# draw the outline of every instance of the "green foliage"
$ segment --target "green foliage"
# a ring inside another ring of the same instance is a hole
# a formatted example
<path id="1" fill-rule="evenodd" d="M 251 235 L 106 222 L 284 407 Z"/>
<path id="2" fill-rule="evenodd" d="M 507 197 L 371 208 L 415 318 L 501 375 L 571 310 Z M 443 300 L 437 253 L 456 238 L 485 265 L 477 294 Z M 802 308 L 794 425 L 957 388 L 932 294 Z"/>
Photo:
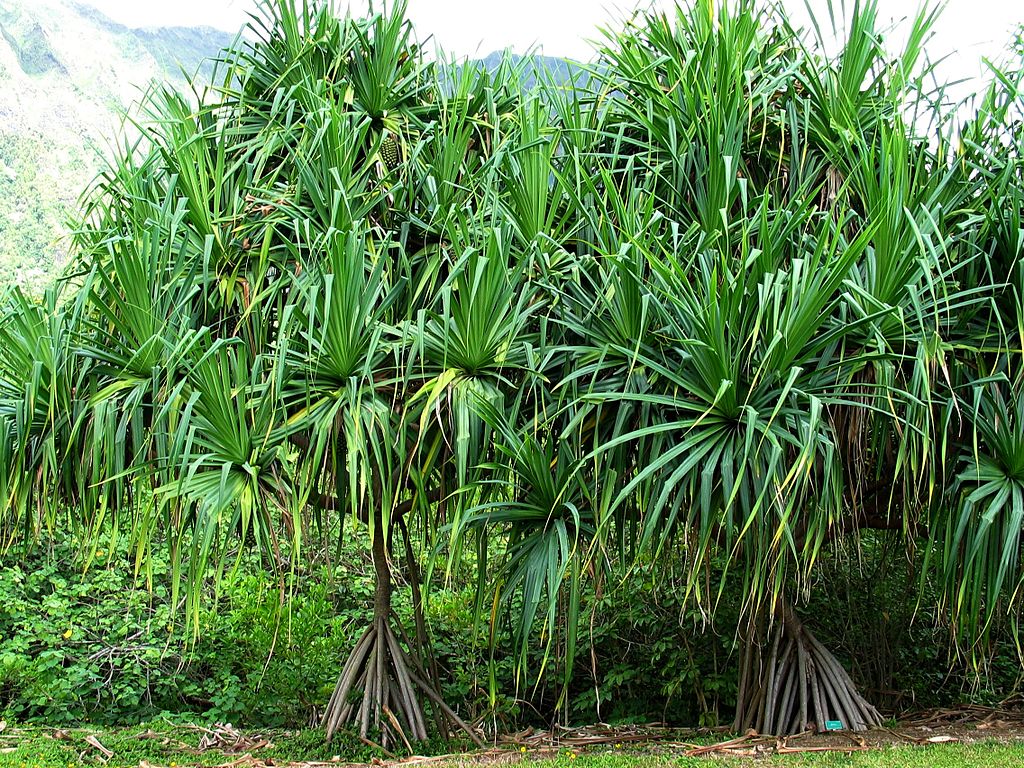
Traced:
<path id="1" fill-rule="evenodd" d="M 25 285 L 32 292 L 41 292 L 53 279 L 63 262 L 67 251 L 66 221 L 72 214 L 75 191 L 61 193 L 60 186 L 39 166 L 38 159 L 47 149 L 43 137 L 0 130 L 0 278 L 4 283 Z M 81 173 L 84 167 L 80 158 L 68 157 L 68 174 Z"/>
<path id="2" fill-rule="evenodd" d="M 136 588 L 118 557 L 110 567 L 94 569 L 82 577 L 79 566 L 64 553 L 59 560 L 39 554 L 3 568 L 0 620 L 0 705 L 8 716 L 20 719 L 41 718 L 62 723 L 80 722 L 97 716 L 112 723 L 137 718 L 147 699 L 160 711 L 160 702 L 168 697 L 174 661 L 165 656 L 172 621 L 165 586 L 158 586 L 151 597 L 145 589 Z"/>
<path id="3" fill-rule="evenodd" d="M 474 570 L 472 638 L 484 638 L 487 686 L 477 686 L 475 672 L 453 676 L 474 708 L 479 687 L 492 717 L 529 686 L 563 714 L 575 705 L 590 594 L 618 583 L 683 617 L 673 626 L 661 610 L 634 623 L 667 634 L 718 617 L 733 623 L 773 614 L 785 591 L 807 598 L 832 547 L 853 544 L 860 529 L 898 530 L 906 547 L 924 553 L 920 590 L 949 610 L 957 649 L 984 659 L 1004 615 L 1015 628 L 1024 594 L 1021 387 L 1024 314 L 1020 236 L 1022 67 L 999 68 L 960 135 L 924 88 L 931 70 L 921 51 L 935 17 L 927 8 L 911 20 L 902 51 L 888 52 L 877 24 L 877 0 L 853 5 L 842 50 L 829 54 L 820 27 L 801 35 L 777 9 L 742 0 L 649 13 L 608 34 L 590 78 L 573 90 L 545 82 L 524 91 L 521 67 L 510 62 L 487 74 L 426 61 L 399 4 L 365 19 L 339 18 L 328 4 L 267 1 L 197 104 L 170 88 L 155 88 L 136 116 L 142 139 L 119 154 L 88 194 L 69 278 L 37 304 L 11 292 L 0 312 L 0 545 L 39 540 L 65 522 L 85 552 L 124 536 L 138 574 L 168 569 L 173 607 L 182 595 L 192 637 L 202 634 L 207 590 L 229 591 L 246 556 L 292 593 L 348 527 L 358 531 L 374 567 L 373 617 L 342 676 L 327 729 L 345 720 L 394 740 L 386 700 L 419 739 L 426 733 L 409 669 L 431 676 L 424 591 Z M 692 653 L 659 639 L 643 651 L 662 671 L 643 681 L 671 701 L 694 693 L 707 720 L 731 694 L 718 665 L 730 642 Z M 262 680 L 243 662 L 208 705 L 219 714 L 251 706 L 233 692 Z M 614 664 L 593 698 L 628 699 L 640 683 Z M 327 619 L 314 589 L 299 624 Z M 289 691 L 298 709 L 311 706 L 323 687 L 316 677 L 307 696 Z M 408 598 L 392 601 L 394 584 L 410 586 Z"/>
<path id="4" fill-rule="evenodd" d="M 198 717 L 210 722 L 244 722 L 270 726 L 305 726 L 324 704 L 336 675 L 336 666 L 371 613 L 372 581 L 367 569 L 317 567 L 303 574 L 302 586 L 278 584 L 248 556 L 241 567 L 221 583 L 219 600 L 210 596 L 201 617 L 201 638 L 195 643 L 177 618 L 166 582 L 170 567 L 163 557 L 155 560 L 152 592 L 131 575 L 130 555 L 123 543 L 115 552 L 97 551 L 90 569 L 60 540 L 51 552 L 36 552 L 18 564 L 3 565 L 0 583 L 0 712 L 15 720 L 60 723 L 92 722 L 114 724 L 144 721 L 162 715 Z"/>
<path id="5" fill-rule="evenodd" d="M 0 567 L 0 717 L 22 722 L 125 724 L 165 717 L 175 721 L 230 722 L 252 728 L 301 727 L 312 722 L 330 696 L 339 663 L 371 617 L 374 587 L 370 560 L 356 541 L 329 560 L 308 565 L 283 585 L 248 554 L 221 583 L 215 599 L 211 581 L 200 619 L 200 636 L 195 642 L 172 610 L 166 559 L 156 558 L 153 591 L 131 576 L 131 557 L 123 540 L 114 554 L 98 550 L 88 571 L 67 540 L 60 537 L 49 548 Z M 727 591 L 713 623 L 683 597 L 681 563 L 663 573 L 652 564 L 600 590 L 583 589 L 577 645 L 584 660 L 572 669 L 565 717 L 571 722 L 651 722 L 714 725 L 725 721 L 735 706 L 737 651 L 733 627 L 741 607 L 735 590 Z M 1016 688 L 1020 671 L 1009 635 L 1003 630 L 979 677 L 964 663 L 937 653 L 948 641 L 948 626 L 924 614 L 936 599 L 918 608 L 905 597 L 915 587 L 916 573 L 890 537 L 865 541 L 859 551 L 825 559 L 808 612 L 868 691 L 892 710 L 953 704 L 965 696 L 998 702 Z M 473 591 L 464 572 L 455 583 L 434 589 L 426 611 L 445 696 L 474 718 L 496 719 L 509 729 L 548 722 L 564 685 L 564 662 L 559 654 L 534 685 L 516 685 L 517 654 L 506 640 L 489 650 L 486 634 L 474 631 Z M 397 596 L 395 610 L 407 622 L 413 612 L 404 592 Z M 540 668 L 545 650 L 538 646 L 525 661 L 530 668 Z"/>
<path id="6" fill-rule="evenodd" d="M 965 701 L 1001 703 L 1020 690 L 1022 670 L 1009 617 L 1000 617 L 992 627 L 991 642 L 972 656 L 959 653 L 955 641 L 955 625 L 943 607 L 939 574 L 925 574 L 925 583 L 921 585 L 922 552 L 908 552 L 899 537 L 887 532 L 864 532 L 855 546 L 845 547 L 824 559 L 806 612 L 820 629 L 821 639 L 837 652 L 866 691 L 886 711 L 899 714 L 924 708 L 956 705 Z M 918 600 L 907 599 L 917 591 Z"/>
<path id="7" fill-rule="evenodd" d="M 592 667 L 582 663 L 571 690 L 576 692 L 570 707 L 571 718 L 579 723 L 595 719 L 605 722 L 662 722 L 716 727 L 735 706 L 737 649 L 732 629 L 739 613 L 739 605 L 721 606 L 714 625 L 698 608 L 684 599 L 682 585 L 674 582 L 680 577 L 649 567 L 610 587 L 599 597 L 587 595 L 584 612 L 594 611 L 594 620 L 582 626 L 579 646 L 592 656 Z"/>

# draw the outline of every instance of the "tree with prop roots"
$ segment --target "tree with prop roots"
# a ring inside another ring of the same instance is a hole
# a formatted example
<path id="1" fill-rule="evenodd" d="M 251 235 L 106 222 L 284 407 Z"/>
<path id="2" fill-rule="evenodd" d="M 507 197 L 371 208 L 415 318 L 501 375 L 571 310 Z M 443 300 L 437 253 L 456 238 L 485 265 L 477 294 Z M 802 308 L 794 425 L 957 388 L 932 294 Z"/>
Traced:
<path id="1" fill-rule="evenodd" d="M 146 572 L 153 547 L 169 547 L 175 606 L 182 594 L 195 632 L 205 586 L 232 565 L 241 547 L 255 547 L 269 570 L 297 572 L 310 549 L 327 549 L 349 521 L 364 535 L 377 580 L 371 625 L 354 644 L 323 717 L 328 736 L 344 726 L 387 747 L 460 731 L 479 744 L 479 734 L 443 699 L 424 614 L 420 554 L 431 550 L 438 528 L 459 509 L 491 442 L 470 404 L 514 396 L 532 337 L 532 293 L 510 251 L 511 231 L 478 223 L 494 201 L 490 167 L 500 142 L 518 142 L 514 124 L 501 135 L 496 119 L 517 108 L 520 72 L 507 60 L 497 71 L 427 64 L 415 42 L 402 3 L 364 19 L 337 16 L 330 5 L 266 0 L 238 44 L 216 63 L 213 85 L 187 95 L 156 87 L 132 114 L 124 148 L 87 194 L 68 277 L 39 303 L 12 292 L 4 300 L 0 334 L 8 345 L 2 354 L 3 492 L 0 542 L 32 541 L 65 520 L 80 539 L 86 564 L 106 535 L 131 537 L 137 570 Z M 391 608 L 396 562 L 413 594 L 413 622 L 404 628 Z"/>
<path id="2" fill-rule="evenodd" d="M 866 730 L 883 719 L 838 660 L 797 615 L 826 547 L 872 528 L 893 532 L 941 580 L 963 651 L 978 650 L 995 618 L 1019 611 L 1024 505 L 1020 403 L 1021 211 L 1022 82 L 1019 45 L 958 133 L 939 105 L 943 92 L 926 90 L 932 70 L 922 52 L 936 13 L 925 8 L 908 24 L 906 48 L 894 55 L 885 49 L 874 2 L 860 3 L 845 18 L 845 45 L 829 57 L 817 23 L 808 35 L 753 2 L 694 5 L 636 19 L 609 33 L 592 76 L 601 83 L 594 110 L 581 114 L 555 97 L 552 122 L 559 143 L 552 183 L 536 191 L 544 211 L 584 199 L 570 225 L 555 217 L 545 230 L 545 292 L 558 322 L 546 331 L 560 354 L 545 358 L 543 404 L 493 415 L 505 459 L 492 469 L 506 503 L 482 502 L 462 522 L 461 535 L 508 537 L 503 561 L 481 564 L 480 580 L 495 590 L 482 604 L 507 606 L 524 667 L 528 642 L 541 640 L 545 663 L 559 646 L 567 686 L 580 635 L 580 590 L 672 550 L 688 563 L 687 595 L 711 614 L 728 582 L 744 595 L 743 617 L 737 631 L 740 673 L 734 729 L 782 735 L 831 728 Z M 726 563 L 717 592 L 706 581 L 713 560 Z"/>

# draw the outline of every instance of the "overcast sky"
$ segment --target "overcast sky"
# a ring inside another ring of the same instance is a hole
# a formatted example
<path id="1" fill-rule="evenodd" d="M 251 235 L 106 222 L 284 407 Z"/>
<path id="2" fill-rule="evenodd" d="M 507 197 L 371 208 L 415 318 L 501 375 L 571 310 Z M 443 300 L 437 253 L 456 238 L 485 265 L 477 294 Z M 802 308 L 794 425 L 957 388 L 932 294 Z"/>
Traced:
<path id="1" fill-rule="evenodd" d="M 635 5 L 627 0 L 409 0 L 409 15 L 421 40 L 431 36 L 435 44 L 458 56 L 482 55 L 508 47 L 521 52 L 536 47 L 548 55 L 587 60 L 592 50 L 587 41 L 597 38 L 596 28 L 624 15 L 622 11 Z M 944 70 L 948 77 L 969 77 L 979 73 L 981 56 L 998 56 L 1018 24 L 1024 22 L 1024 4 L 1014 0 L 948 0 L 929 50 L 934 58 L 949 54 L 951 58 Z M 256 6 L 255 0 L 174 0 L 168 3 L 151 0 L 85 0 L 119 22 L 132 26 L 181 25 L 205 24 L 235 31 L 246 22 L 247 13 Z M 915 13 L 919 0 L 881 0 L 883 15 L 897 20 Z M 368 0 L 339 0 L 338 5 L 364 11 Z M 783 0 L 801 18 L 805 13 L 803 0 Z M 828 0 L 808 0 L 814 9 L 826 9 Z M 657 7 L 671 6 L 675 0 L 652 0 Z"/>

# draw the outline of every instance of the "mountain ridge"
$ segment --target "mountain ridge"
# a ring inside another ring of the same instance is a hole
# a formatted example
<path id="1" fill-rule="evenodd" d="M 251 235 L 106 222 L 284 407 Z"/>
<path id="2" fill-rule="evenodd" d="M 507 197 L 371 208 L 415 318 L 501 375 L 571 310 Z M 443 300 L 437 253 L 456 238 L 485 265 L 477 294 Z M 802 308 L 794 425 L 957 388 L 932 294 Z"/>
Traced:
<path id="1" fill-rule="evenodd" d="M 76 0 L 0 0 L 0 281 L 19 283 L 36 292 L 58 271 L 67 252 L 66 224 L 80 193 L 102 166 L 100 148 L 118 131 L 123 112 L 155 79 L 184 84 L 183 73 L 203 75 L 204 65 L 235 39 L 235 35 L 209 27 L 171 27 L 131 28 L 114 21 L 100 11 Z"/>
<path id="2" fill-rule="evenodd" d="M 200 82 L 209 81 L 213 59 L 239 36 L 210 26 L 130 27 L 113 20 L 98 9 L 79 0 L 0 0 L 0 284 L 16 283 L 36 294 L 52 281 L 66 259 L 69 228 L 80 194 L 103 167 L 107 143 L 119 134 L 123 115 L 155 79 L 185 86 L 186 77 L 198 76 Z M 540 76 L 564 84 L 578 79 L 581 65 L 564 59 L 536 54 L 509 54 L 514 63 L 525 60 L 523 87 L 530 88 Z M 499 66 L 507 52 L 499 50 L 466 63 L 492 70 Z"/>

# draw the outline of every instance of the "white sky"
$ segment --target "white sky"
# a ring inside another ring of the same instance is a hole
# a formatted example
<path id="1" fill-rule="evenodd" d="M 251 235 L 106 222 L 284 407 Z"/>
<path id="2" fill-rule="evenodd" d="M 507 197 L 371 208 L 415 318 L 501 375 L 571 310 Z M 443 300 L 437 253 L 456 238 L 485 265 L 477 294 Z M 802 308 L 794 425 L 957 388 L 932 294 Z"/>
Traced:
<path id="1" fill-rule="evenodd" d="M 622 11 L 633 8 L 631 0 L 409 0 L 409 15 L 421 40 L 429 37 L 445 51 L 460 56 L 477 56 L 508 47 L 521 52 L 535 47 L 548 55 L 587 60 L 593 50 L 586 40 L 598 38 L 597 27 L 624 16 Z M 1024 3 L 1007 0 L 949 0 L 928 49 L 933 58 L 947 54 L 951 56 L 943 70 L 946 77 L 970 77 L 979 74 L 981 56 L 999 56 L 1015 27 L 1024 21 Z M 186 25 L 204 24 L 237 31 L 257 2 L 251 0 L 85 0 L 117 21 L 131 26 Z M 880 0 L 883 16 L 898 19 L 915 14 L 919 0 Z M 805 18 L 804 0 L 782 0 L 797 18 Z M 368 0 L 336 0 L 340 6 L 351 5 L 354 12 L 365 10 Z M 824 21 L 828 0 L 807 0 Z M 652 0 L 655 6 L 669 7 L 674 0 Z"/>

